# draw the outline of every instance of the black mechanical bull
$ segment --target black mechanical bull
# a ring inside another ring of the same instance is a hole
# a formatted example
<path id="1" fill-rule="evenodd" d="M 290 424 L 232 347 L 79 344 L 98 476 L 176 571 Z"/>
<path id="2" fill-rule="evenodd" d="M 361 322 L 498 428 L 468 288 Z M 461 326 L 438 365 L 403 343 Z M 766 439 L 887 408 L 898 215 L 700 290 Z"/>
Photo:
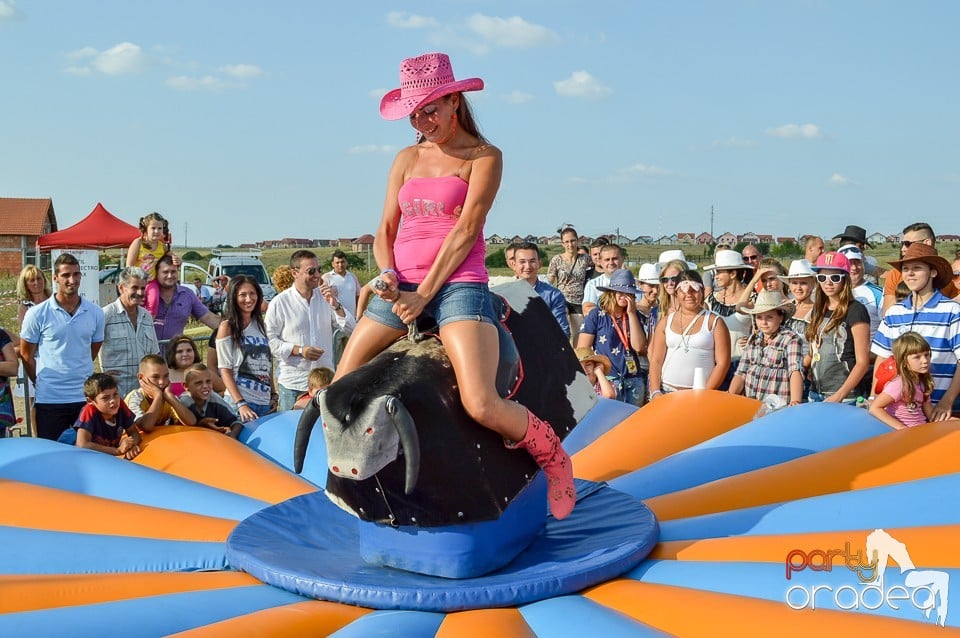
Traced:
<path id="1" fill-rule="evenodd" d="M 295 470 L 300 472 L 315 422 L 321 417 L 327 449 L 328 473 L 326 490 L 332 501 L 365 520 L 396 525 L 436 526 L 495 520 L 540 470 L 526 451 L 505 449 L 503 437 L 471 420 L 461 403 L 453 369 L 438 338 L 426 338 L 418 342 L 404 338 L 334 384 L 308 405 L 299 421 L 294 450 Z M 567 339 L 546 305 L 525 281 L 497 286 L 493 300 L 501 312 L 499 390 L 552 424 L 558 436 L 564 439 L 597 398 L 586 380 Z"/>

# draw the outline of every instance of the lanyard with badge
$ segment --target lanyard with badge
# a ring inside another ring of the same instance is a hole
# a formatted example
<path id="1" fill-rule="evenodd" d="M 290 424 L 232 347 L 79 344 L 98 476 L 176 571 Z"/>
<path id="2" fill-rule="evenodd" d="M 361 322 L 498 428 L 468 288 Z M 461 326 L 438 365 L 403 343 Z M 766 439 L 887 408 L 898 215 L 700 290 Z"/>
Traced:
<path id="1" fill-rule="evenodd" d="M 629 375 L 636 375 L 639 371 L 639 365 L 629 341 L 629 323 L 626 314 L 623 315 L 623 325 L 622 329 L 616 318 L 611 315 L 613 326 L 624 347 L 624 359 L 626 368 Z"/>

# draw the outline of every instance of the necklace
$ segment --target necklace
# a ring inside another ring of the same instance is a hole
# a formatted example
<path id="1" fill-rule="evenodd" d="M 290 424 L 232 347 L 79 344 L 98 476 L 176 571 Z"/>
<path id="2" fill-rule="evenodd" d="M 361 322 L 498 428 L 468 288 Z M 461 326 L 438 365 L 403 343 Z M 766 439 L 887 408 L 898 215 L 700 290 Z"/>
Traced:
<path id="1" fill-rule="evenodd" d="M 692 334 L 690 332 L 699 317 L 706 311 L 702 310 L 693 316 L 689 324 L 684 329 L 683 322 L 683 314 L 682 310 L 678 310 L 678 319 L 680 327 L 680 343 L 683 349 L 684 353 L 688 353 L 690 348 L 690 341 L 692 338 Z"/>

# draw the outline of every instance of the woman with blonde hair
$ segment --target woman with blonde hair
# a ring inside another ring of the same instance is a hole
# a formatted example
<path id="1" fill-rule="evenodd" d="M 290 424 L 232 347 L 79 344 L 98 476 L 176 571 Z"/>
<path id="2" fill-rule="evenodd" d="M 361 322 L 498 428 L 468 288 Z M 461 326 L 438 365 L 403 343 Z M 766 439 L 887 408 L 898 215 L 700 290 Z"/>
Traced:
<path id="1" fill-rule="evenodd" d="M 611 274 L 609 285 L 597 288 L 602 292 L 597 305 L 585 319 L 578 337 L 577 348 L 595 349 L 596 354 L 609 358 L 611 365 L 610 374 L 618 400 L 637 406 L 644 405 L 646 397 L 646 376 L 642 368 L 640 358 L 646 354 L 647 340 L 642 319 L 636 308 L 637 291 L 632 273 L 625 269 L 618 269 Z"/>
<path id="2" fill-rule="evenodd" d="M 28 309 L 48 299 L 51 295 L 51 290 L 45 274 L 36 265 L 28 264 L 22 270 L 18 278 L 17 285 L 18 315 L 17 314 L 18 326 L 22 325 L 23 319 Z"/>
<path id="3" fill-rule="evenodd" d="M 668 314 L 676 311 L 679 304 L 676 287 L 681 275 L 684 271 L 696 269 L 696 265 L 687 261 L 681 250 L 669 250 L 660 253 L 657 264 L 660 268 L 659 317 L 664 317 Z"/>

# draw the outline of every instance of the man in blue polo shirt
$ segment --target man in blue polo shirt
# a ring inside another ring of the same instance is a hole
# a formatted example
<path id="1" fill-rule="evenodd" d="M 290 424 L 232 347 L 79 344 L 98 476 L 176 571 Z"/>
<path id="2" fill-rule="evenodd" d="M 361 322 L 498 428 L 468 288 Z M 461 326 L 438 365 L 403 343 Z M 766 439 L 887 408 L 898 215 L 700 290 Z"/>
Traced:
<path id="1" fill-rule="evenodd" d="M 94 371 L 93 361 L 97 356 L 104 338 L 104 313 L 100 307 L 79 295 L 81 276 L 79 261 L 71 254 L 63 252 L 54 263 L 54 278 L 59 288 L 55 295 L 28 310 L 22 326 L 20 351 L 26 373 L 36 384 L 36 410 L 37 432 L 39 437 L 54 440 L 66 429 L 72 427 L 86 402 L 83 390 L 84 382 Z"/>
<path id="2" fill-rule="evenodd" d="M 952 269 L 949 262 L 938 254 L 934 247 L 915 241 L 905 251 L 902 259 L 890 263 L 902 275 L 902 279 L 911 291 L 908 297 L 888 309 L 880 324 L 870 351 L 877 355 L 875 370 L 880 370 L 883 360 L 891 356 L 893 341 L 906 332 L 913 331 L 924 337 L 931 347 L 931 362 L 930 371 L 934 381 L 934 387 L 931 398 L 934 408 L 932 420 L 939 421 L 950 417 L 960 389 L 960 304 L 944 296 L 940 291 L 952 279 Z"/>
<path id="3" fill-rule="evenodd" d="M 545 301 L 564 333 L 570 335 L 570 330 L 566 308 L 566 302 L 560 290 L 539 279 L 538 275 L 541 265 L 538 246 L 530 242 L 524 242 L 516 248 L 513 260 L 513 269 L 516 276 L 530 284 L 538 295 Z"/>

